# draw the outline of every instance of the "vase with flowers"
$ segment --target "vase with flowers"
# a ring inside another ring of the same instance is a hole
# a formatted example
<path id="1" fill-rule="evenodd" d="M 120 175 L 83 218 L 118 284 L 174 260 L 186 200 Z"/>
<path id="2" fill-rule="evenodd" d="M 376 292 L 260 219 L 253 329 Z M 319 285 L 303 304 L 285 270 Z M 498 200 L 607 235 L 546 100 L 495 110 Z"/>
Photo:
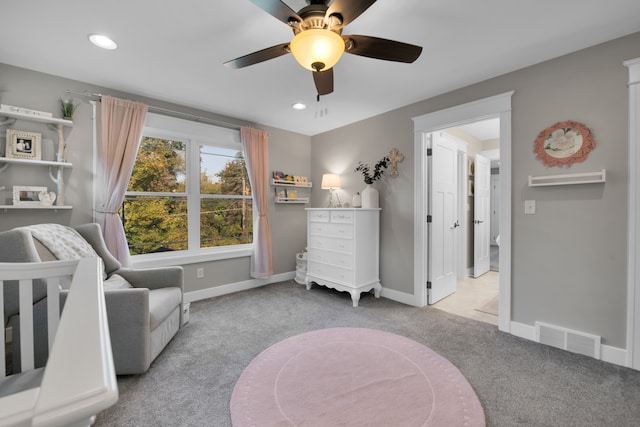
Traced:
<path id="1" fill-rule="evenodd" d="M 364 181 L 367 186 L 362 192 L 361 196 L 362 198 L 362 208 L 379 208 L 379 192 L 371 185 L 376 181 L 382 178 L 384 171 L 388 166 L 389 158 L 387 157 L 382 157 L 372 168 L 368 165 L 360 162 L 354 171 L 359 172 L 363 175 Z"/>

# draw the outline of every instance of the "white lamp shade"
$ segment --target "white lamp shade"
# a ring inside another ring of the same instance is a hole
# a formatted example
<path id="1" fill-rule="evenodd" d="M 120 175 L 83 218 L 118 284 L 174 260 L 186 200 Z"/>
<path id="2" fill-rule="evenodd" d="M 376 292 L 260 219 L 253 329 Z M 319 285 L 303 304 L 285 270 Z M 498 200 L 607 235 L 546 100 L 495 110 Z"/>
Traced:
<path id="1" fill-rule="evenodd" d="M 340 176 L 336 174 L 323 174 L 321 186 L 321 189 L 327 189 L 331 190 L 336 189 L 340 189 Z"/>
<path id="2" fill-rule="evenodd" d="M 312 71 L 319 71 L 312 65 L 318 63 L 322 63 L 321 71 L 325 71 L 333 67 L 339 60 L 345 49 L 345 43 L 341 36 L 332 31 L 324 29 L 310 29 L 298 33 L 292 40 L 289 45 L 291 52 L 299 64 L 305 68 Z"/>

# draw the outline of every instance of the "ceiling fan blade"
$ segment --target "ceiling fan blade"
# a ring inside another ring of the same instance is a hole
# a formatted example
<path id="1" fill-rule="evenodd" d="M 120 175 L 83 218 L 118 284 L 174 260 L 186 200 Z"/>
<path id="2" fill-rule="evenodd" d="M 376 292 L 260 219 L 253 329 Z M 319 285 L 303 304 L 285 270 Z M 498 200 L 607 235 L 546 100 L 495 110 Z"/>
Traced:
<path id="1" fill-rule="evenodd" d="M 356 35 L 341 36 L 345 42 L 345 52 L 361 56 L 390 61 L 409 63 L 414 62 L 420 55 L 422 51 L 422 47 L 396 41 L 368 36 Z"/>
<path id="2" fill-rule="evenodd" d="M 372 5 L 377 1 L 375 0 L 333 0 L 327 11 L 327 18 L 333 14 L 339 14 L 342 18 L 342 28 L 358 17 Z"/>
<path id="3" fill-rule="evenodd" d="M 283 2 L 279 0 L 251 0 L 251 2 L 279 20 L 284 23 L 288 25 L 293 20 L 298 22 L 302 22 L 302 20 L 298 14 Z"/>
<path id="4" fill-rule="evenodd" d="M 245 67 L 284 55 L 290 52 L 288 47 L 290 43 L 285 43 L 274 46 L 228 61 L 223 64 L 226 66 L 236 69 Z"/>
<path id="5" fill-rule="evenodd" d="M 333 72 L 333 67 L 325 71 L 316 71 L 312 72 L 313 77 L 314 81 L 317 91 L 318 95 L 326 95 L 333 92 L 334 83 Z"/>

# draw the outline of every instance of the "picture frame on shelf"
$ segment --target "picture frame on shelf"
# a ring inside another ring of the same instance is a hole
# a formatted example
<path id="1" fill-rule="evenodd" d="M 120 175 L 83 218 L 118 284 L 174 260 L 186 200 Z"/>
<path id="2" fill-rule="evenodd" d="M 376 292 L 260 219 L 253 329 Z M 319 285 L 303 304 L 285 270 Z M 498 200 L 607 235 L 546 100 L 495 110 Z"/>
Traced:
<path id="1" fill-rule="evenodd" d="M 42 156 L 41 137 L 41 133 L 30 132 L 12 129 L 7 129 L 6 134 L 6 145 L 5 156 L 8 158 L 15 158 L 35 160 L 41 160 Z"/>
<path id="2" fill-rule="evenodd" d="M 47 187 L 35 186 L 13 186 L 13 205 L 18 206 L 28 206 L 41 205 L 39 194 L 42 192 L 48 192 Z"/>

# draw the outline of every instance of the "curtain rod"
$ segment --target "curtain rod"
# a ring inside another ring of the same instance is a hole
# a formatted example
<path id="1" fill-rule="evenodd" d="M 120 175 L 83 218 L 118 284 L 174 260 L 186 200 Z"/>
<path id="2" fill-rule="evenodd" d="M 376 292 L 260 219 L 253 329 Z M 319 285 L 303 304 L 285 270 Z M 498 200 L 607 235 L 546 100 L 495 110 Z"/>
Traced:
<path id="1" fill-rule="evenodd" d="M 149 112 L 162 113 L 176 117 L 178 116 L 197 122 L 211 124 L 236 130 L 240 130 L 241 125 L 226 122 L 204 117 L 182 112 L 159 107 L 148 105 Z M 75 92 L 68 89 L 67 88 L 66 93 L 71 95 L 89 98 L 94 98 L 101 99 L 103 95 L 99 93 L 85 93 Z"/>

